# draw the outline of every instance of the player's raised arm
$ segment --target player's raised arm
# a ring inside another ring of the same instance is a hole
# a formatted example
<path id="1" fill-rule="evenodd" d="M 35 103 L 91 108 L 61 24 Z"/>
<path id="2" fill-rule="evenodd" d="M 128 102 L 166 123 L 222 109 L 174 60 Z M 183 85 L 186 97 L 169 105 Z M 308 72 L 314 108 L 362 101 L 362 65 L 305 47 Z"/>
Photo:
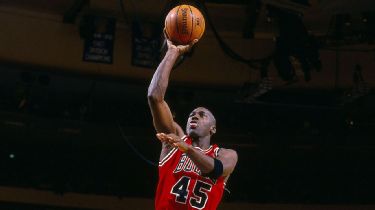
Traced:
<path id="1" fill-rule="evenodd" d="M 153 118 L 154 126 L 157 132 L 172 133 L 179 134 L 178 130 L 182 130 L 178 126 L 173 120 L 172 114 L 168 105 L 164 99 L 165 94 L 168 86 L 170 73 L 178 57 L 182 54 L 188 51 L 191 47 L 197 40 L 196 40 L 190 45 L 182 45 L 176 46 L 172 44 L 169 40 L 167 40 L 168 48 L 167 52 L 154 74 L 148 89 L 148 102 Z"/>
<path id="2" fill-rule="evenodd" d="M 154 74 L 148 89 L 148 103 L 152 114 L 154 126 L 157 132 L 161 132 L 176 133 L 176 129 L 174 125 L 172 114 L 168 105 L 164 99 L 165 94 L 168 86 L 170 73 L 179 55 L 178 49 L 169 49 L 166 54 L 163 60 L 162 60 Z"/>

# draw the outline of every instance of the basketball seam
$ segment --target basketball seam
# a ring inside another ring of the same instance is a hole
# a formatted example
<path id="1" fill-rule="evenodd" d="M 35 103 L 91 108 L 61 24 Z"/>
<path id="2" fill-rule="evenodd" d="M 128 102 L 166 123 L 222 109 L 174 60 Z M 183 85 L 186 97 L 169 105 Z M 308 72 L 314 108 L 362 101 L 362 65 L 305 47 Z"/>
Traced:
<path id="1" fill-rule="evenodd" d="M 190 34 L 189 40 L 191 40 L 192 34 L 194 30 L 194 23 L 195 15 L 194 15 L 190 6 L 188 6 L 191 14 L 191 20 L 192 24 Z"/>
<path id="2" fill-rule="evenodd" d="M 176 32 L 178 35 L 180 41 L 181 39 L 181 37 L 179 32 L 178 21 L 179 18 L 178 13 L 180 9 L 181 5 L 180 5 L 177 10 L 176 13 L 176 19 L 175 17 L 176 24 L 176 28 L 177 32 Z"/>

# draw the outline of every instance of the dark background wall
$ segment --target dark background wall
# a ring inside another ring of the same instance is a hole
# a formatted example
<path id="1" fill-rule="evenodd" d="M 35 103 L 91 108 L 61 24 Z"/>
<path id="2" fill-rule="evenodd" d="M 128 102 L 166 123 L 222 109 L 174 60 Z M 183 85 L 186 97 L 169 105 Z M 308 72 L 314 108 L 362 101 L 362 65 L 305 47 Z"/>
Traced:
<path id="1" fill-rule="evenodd" d="M 0 198 L 0 208 L 7 209 L 53 208 L 118 209 L 141 202 L 145 204 L 141 209 L 151 207 L 157 180 L 157 169 L 154 165 L 158 159 L 161 145 L 157 142 L 146 100 L 147 86 L 155 69 L 131 65 L 132 29 L 116 1 L 92 1 L 76 14 L 76 19 L 71 22 L 63 21 L 78 1 L 17 1 L 0 2 L 0 22 L 2 29 L 0 35 Z M 353 13 L 353 26 L 358 22 L 362 10 L 366 11 L 374 1 L 360 1 L 351 7 L 350 1 L 287 1 L 277 5 L 284 10 L 300 11 L 307 29 L 322 43 L 319 53 L 322 63 L 322 71 L 311 71 L 311 81 L 305 81 L 306 72 L 296 62 L 294 77 L 285 80 L 272 60 L 267 70 L 231 58 L 218 43 L 211 25 L 192 53 L 173 71 L 166 99 L 175 115 L 175 120 L 184 127 L 189 112 L 197 106 L 204 106 L 212 110 L 218 121 L 218 132 L 211 140 L 223 147 L 235 149 L 239 155 L 239 162 L 227 185 L 229 192 L 225 192 L 223 209 L 372 209 L 375 170 L 373 166 L 374 158 L 375 99 L 373 89 L 375 64 L 372 37 L 353 39 L 352 32 L 362 37 L 363 31 L 351 30 L 341 38 L 331 36 L 326 30 L 335 13 Z M 207 1 L 208 10 L 225 42 L 238 53 L 249 58 L 265 58 L 276 51 L 275 36 L 280 35 L 276 17 L 268 24 L 266 3 L 274 6 L 276 1 L 263 1 L 252 40 L 242 35 L 245 26 L 247 1 Z M 118 18 L 113 65 L 82 62 L 83 40 L 79 33 L 79 19 L 88 12 Z M 169 1 L 156 4 L 145 1 L 125 1 L 125 12 L 132 20 L 138 17 L 145 28 L 156 25 Z M 362 72 L 355 71 L 357 63 L 362 67 Z M 95 199 L 99 207 L 90 205 Z M 77 197 L 69 201 L 71 194 Z"/>
<path id="2" fill-rule="evenodd" d="M 133 84 L 102 80 L 95 78 L 78 78 L 42 72 L 26 73 L 12 69 L 2 81 L 1 120 L 1 184 L 7 186 L 29 187 L 54 191 L 60 193 L 74 192 L 152 198 L 155 190 L 158 169 L 152 165 L 157 162 L 160 146 L 154 136 L 151 117 L 146 103 L 146 85 Z M 218 134 L 213 138 L 213 142 L 227 148 L 234 148 L 239 154 L 239 162 L 235 172 L 231 177 L 227 188 L 231 191 L 223 197 L 227 201 L 273 203 L 329 203 L 366 204 L 374 202 L 372 194 L 374 169 L 371 165 L 374 159 L 373 126 L 374 122 L 373 97 L 369 95 L 351 103 L 343 103 L 340 92 L 324 92 L 310 90 L 276 91 L 263 95 L 262 102 L 251 104 L 238 101 L 240 93 L 235 90 L 214 90 L 182 87 L 173 84 L 168 98 L 177 120 L 184 127 L 187 114 L 198 104 L 209 107 L 218 118 Z M 49 84 L 39 82 L 42 77 L 48 78 Z M 26 77 L 33 78 L 31 82 L 22 81 Z M 27 92 L 27 95 L 16 96 L 20 92 Z M 20 107 L 21 100 L 26 100 L 25 105 Z M 18 81 L 7 85 L 7 81 Z"/>

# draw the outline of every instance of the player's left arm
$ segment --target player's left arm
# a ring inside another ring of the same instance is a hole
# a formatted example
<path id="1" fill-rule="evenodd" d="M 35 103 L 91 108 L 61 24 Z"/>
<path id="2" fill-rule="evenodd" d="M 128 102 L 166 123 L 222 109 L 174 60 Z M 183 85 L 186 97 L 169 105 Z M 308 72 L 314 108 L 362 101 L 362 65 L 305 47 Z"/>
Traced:
<path id="1" fill-rule="evenodd" d="M 223 165 L 223 172 L 222 176 L 227 176 L 231 174 L 234 170 L 238 160 L 238 156 L 236 151 L 231 149 L 227 149 L 221 148 L 219 151 L 217 158 L 217 159 L 221 161 Z"/>
<path id="2" fill-rule="evenodd" d="M 174 134 L 157 133 L 157 136 L 160 141 L 165 142 L 178 148 L 182 151 L 188 155 L 188 156 L 195 164 L 201 171 L 205 175 L 210 175 L 210 174 L 214 177 L 224 176 L 225 177 L 230 175 L 233 171 L 236 165 L 238 158 L 236 151 L 228 149 L 221 148 L 216 159 L 204 154 L 199 150 L 181 140 L 182 139 Z M 220 161 L 220 163 L 217 162 Z"/>

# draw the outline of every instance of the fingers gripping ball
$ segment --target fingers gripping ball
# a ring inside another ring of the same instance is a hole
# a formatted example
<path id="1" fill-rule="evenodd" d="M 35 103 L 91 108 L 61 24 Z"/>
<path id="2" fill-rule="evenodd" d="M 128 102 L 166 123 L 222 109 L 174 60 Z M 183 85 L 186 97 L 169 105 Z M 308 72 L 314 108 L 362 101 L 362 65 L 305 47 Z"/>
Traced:
<path id="1" fill-rule="evenodd" d="M 165 28 L 166 34 L 169 40 L 171 40 L 174 44 L 181 45 L 186 45 L 190 43 L 195 39 L 199 40 L 202 36 L 205 30 L 205 21 L 204 17 L 200 11 L 196 8 L 190 5 L 180 5 L 173 8 L 168 14 L 165 19 Z"/>

